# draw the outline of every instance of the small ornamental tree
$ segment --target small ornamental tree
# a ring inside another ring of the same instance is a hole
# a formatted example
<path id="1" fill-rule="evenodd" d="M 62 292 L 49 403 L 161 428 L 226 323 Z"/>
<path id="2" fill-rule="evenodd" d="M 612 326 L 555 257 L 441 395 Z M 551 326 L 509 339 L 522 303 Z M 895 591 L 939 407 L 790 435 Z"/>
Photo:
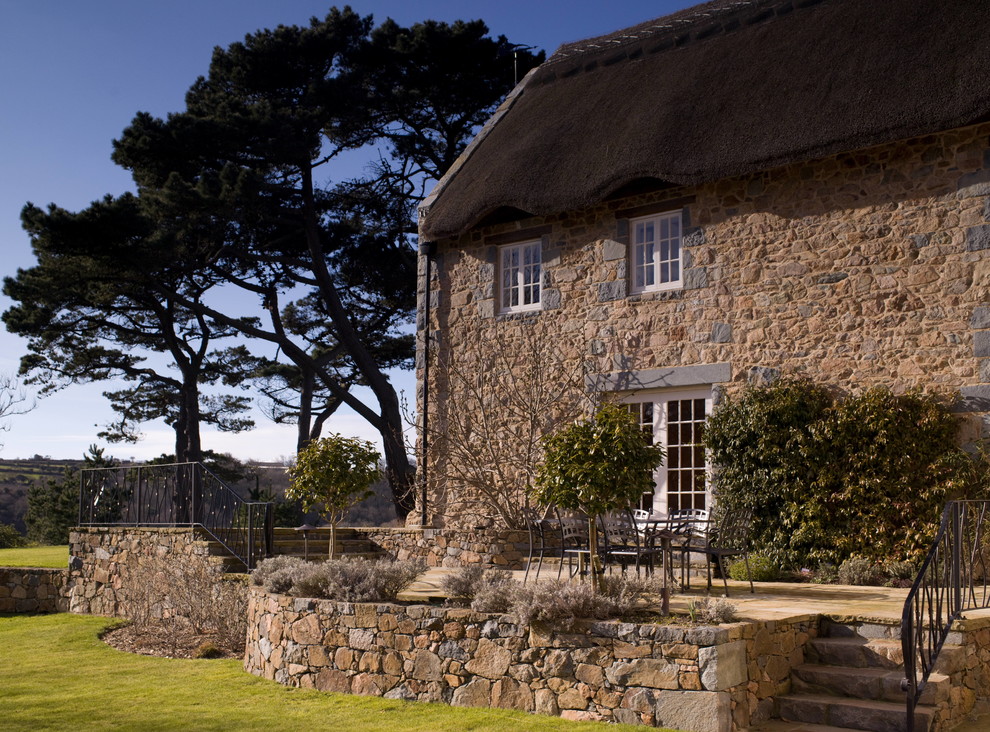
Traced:
<path id="1" fill-rule="evenodd" d="M 333 560 L 335 553 L 336 528 L 350 507 L 371 495 L 370 484 L 380 476 L 379 462 L 381 457 L 371 442 L 354 438 L 346 438 L 338 434 L 333 435 L 314 441 L 298 453 L 295 464 L 289 469 L 290 485 L 286 492 L 286 498 L 291 501 L 299 501 L 306 512 L 315 509 L 330 526 L 329 558 Z"/>
<path id="2" fill-rule="evenodd" d="M 561 508 L 582 511 L 587 515 L 589 524 L 589 547 L 592 564 L 592 582 L 597 590 L 597 517 L 610 511 L 628 507 L 654 485 L 654 471 L 664 461 L 665 453 L 661 446 L 650 445 L 631 414 L 620 406 L 604 402 L 591 419 L 572 424 L 544 438 L 544 461 L 537 473 L 533 493 L 535 500 L 544 505 L 556 505 Z"/>

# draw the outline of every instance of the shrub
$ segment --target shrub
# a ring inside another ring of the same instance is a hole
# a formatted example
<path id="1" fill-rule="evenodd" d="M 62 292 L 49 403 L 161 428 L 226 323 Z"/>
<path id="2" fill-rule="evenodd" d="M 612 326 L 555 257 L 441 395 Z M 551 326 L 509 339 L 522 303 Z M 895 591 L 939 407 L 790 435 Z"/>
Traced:
<path id="1" fill-rule="evenodd" d="M 600 579 L 601 592 L 596 592 L 590 583 L 553 581 L 543 581 L 528 585 L 521 585 L 513 592 L 512 612 L 524 626 L 535 622 L 558 623 L 566 627 L 571 626 L 578 618 L 601 619 L 626 615 L 632 612 L 639 600 L 658 588 L 650 581 L 605 576 Z"/>
<path id="2" fill-rule="evenodd" d="M 399 592 L 426 569 L 425 564 L 411 561 L 369 560 L 362 558 L 340 558 L 313 565 L 301 570 L 290 590 L 292 595 L 350 602 L 393 601 Z"/>
<path id="3" fill-rule="evenodd" d="M 944 501 L 972 488 L 986 462 L 963 461 L 955 444 L 959 422 L 939 397 L 915 390 L 899 396 L 882 387 L 837 400 L 822 387 L 802 379 L 781 379 L 769 386 L 749 387 L 737 398 L 725 400 L 713 413 L 706 427 L 705 443 L 715 467 L 713 488 L 720 502 L 754 509 L 753 547 L 783 566 L 808 566 L 825 562 L 837 563 L 856 554 L 878 562 L 888 556 L 919 557 L 930 546 Z"/>
<path id="4" fill-rule="evenodd" d="M 469 604 L 472 609 L 481 612 L 508 612 L 512 605 L 512 596 L 515 586 L 510 573 L 505 570 L 486 568 L 481 565 L 467 565 L 444 577 L 441 587 L 450 594 L 451 598 Z"/>
<path id="5" fill-rule="evenodd" d="M 441 582 L 441 587 L 453 600 L 471 601 L 475 596 L 477 588 L 486 569 L 482 564 L 471 564 L 462 566 L 452 573 L 444 576 Z"/>
<path id="6" fill-rule="evenodd" d="M 913 562 L 894 560 L 890 560 L 883 565 L 883 569 L 890 579 L 897 581 L 913 581 L 918 573 L 918 567 Z"/>
<path id="7" fill-rule="evenodd" d="M 260 561 L 251 574 L 251 580 L 255 585 L 262 586 L 268 591 L 281 594 L 289 592 L 295 582 L 311 564 L 300 558 L 284 555 L 280 555 Z"/>
<path id="8" fill-rule="evenodd" d="M 752 554 L 748 556 L 750 574 L 747 575 L 746 562 L 742 559 L 730 563 L 728 567 L 728 574 L 733 580 L 744 581 L 751 577 L 753 581 L 766 582 L 778 581 L 781 575 L 781 567 L 776 561 L 763 554 Z"/>
<path id="9" fill-rule="evenodd" d="M 871 561 L 863 557 L 855 556 L 843 561 L 838 570 L 838 584 L 853 585 L 880 585 L 883 577 L 881 569 Z"/>
<path id="10" fill-rule="evenodd" d="M 689 615 L 693 621 L 708 624 L 719 624 L 733 622 L 736 617 L 736 607 L 725 598 L 714 598 L 706 597 L 693 600 L 689 605 Z"/>
<path id="11" fill-rule="evenodd" d="M 4 524 L 0 524 L 0 549 L 21 547 L 26 545 L 26 539 L 12 526 Z"/>
<path id="12" fill-rule="evenodd" d="M 197 646 L 193 653 L 193 658 L 200 659 L 206 659 L 221 658 L 224 654 L 223 650 L 214 643 L 209 641 L 206 641 Z"/>
<path id="13" fill-rule="evenodd" d="M 247 595 L 246 586 L 239 579 L 224 574 L 220 568 L 197 564 L 175 563 L 163 557 L 149 557 L 131 568 L 126 586 L 121 592 L 123 613 L 140 628 L 164 627 L 169 637 L 175 638 L 180 630 L 191 628 L 197 632 L 212 635 L 217 644 L 235 653 L 243 651 L 246 637 Z"/>
<path id="14" fill-rule="evenodd" d="M 821 563 L 814 572 L 814 582 L 821 584 L 833 584 L 838 582 L 838 569 L 833 563 Z"/>

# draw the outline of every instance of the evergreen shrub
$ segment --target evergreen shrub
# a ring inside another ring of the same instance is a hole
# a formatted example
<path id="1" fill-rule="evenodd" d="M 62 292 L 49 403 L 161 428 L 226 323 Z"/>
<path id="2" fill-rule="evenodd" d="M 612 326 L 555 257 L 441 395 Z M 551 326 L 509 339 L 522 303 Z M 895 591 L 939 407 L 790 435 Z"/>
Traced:
<path id="1" fill-rule="evenodd" d="M 0 524 L 0 549 L 13 548 L 21 547 L 26 545 L 26 539 L 12 526 L 5 524 Z"/>
<path id="2" fill-rule="evenodd" d="M 839 398 L 807 379 L 783 378 L 770 385 L 748 387 L 736 398 L 727 399 L 713 411 L 706 428 L 705 443 L 714 467 L 714 491 L 719 502 L 753 508 L 753 548 L 783 566 L 794 567 L 835 564 L 857 554 L 878 564 L 892 558 L 916 561 L 931 545 L 945 501 L 970 494 L 985 472 L 957 447 L 958 420 L 938 396 L 915 390 L 898 396 L 885 388 L 874 388 L 857 395 Z"/>

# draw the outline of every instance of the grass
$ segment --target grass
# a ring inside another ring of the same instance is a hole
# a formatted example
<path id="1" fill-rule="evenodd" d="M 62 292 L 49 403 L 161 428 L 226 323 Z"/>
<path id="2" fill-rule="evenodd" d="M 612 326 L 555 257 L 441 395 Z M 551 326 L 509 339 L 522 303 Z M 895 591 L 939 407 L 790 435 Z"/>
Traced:
<path id="1" fill-rule="evenodd" d="M 65 569 L 68 565 L 68 545 L 58 546 L 37 546 L 20 548 L 0 549 L 0 567 L 33 567 Z"/>
<path id="2" fill-rule="evenodd" d="M 0 647 L 3 659 L 0 668 L 0 717 L 5 732 L 51 730 L 127 730 L 136 732 L 170 730 L 254 730 L 270 732 L 311 729 L 407 731 L 470 730 L 526 731 L 534 728 L 572 732 L 634 731 L 635 727 L 574 722 L 502 710 L 453 708 L 442 704 L 409 703 L 291 688 L 248 675 L 237 660 L 179 660 L 138 656 L 114 650 L 99 640 L 98 634 L 115 621 L 103 617 L 59 614 L 51 615 L 0 615 Z"/>

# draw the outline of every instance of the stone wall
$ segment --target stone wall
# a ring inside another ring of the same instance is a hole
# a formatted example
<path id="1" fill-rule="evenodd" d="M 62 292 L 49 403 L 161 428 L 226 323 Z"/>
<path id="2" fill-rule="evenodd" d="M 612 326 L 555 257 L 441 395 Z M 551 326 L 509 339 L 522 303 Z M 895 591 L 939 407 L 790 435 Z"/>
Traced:
<path id="1" fill-rule="evenodd" d="M 462 373 L 483 373 L 487 362 L 483 345 L 521 343 L 534 331 L 552 338 L 570 365 L 584 361 L 603 389 L 621 391 L 653 386 L 714 385 L 716 396 L 778 372 L 796 373 L 853 393 L 878 384 L 899 391 L 918 386 L 962 397 L 959 409 L 968 415 L 964 440 L 987 434 L 985 418 L 990 406 L 990 126 L 984 124 L 687 188 L 673 188 L 609 199 L 586 209 L 477 227 L 460 237 L 438 242 L 429 284 L 421 267 L 421 303 L 431 302 L 430 323 L 420 312 L 418 375 L 424 377 L 423 336 L 430 333 L 433 360 L 455 359 Z M 628 219 L 663 209 L 682 210 L 685 276 L 682 289 L 635 295 L 629 289 Z M 520 314 L 498 315 L 495 273 L 497 246 L 513 240 L 543 239 L 544 309 Z M 460 486 L 443 484 L 444 476 L 455 476 L 438 448 L 427 457 L 428 473 L 437 484 L 430 504 L 439 524 L 454 525 L 472 511 L 458 502 Z M 440 368 L 431 370 L 431 420 L 443 414 L 444 384 Z M 458 403 L 451 408 L 478 411 L 475 405 Z M 486 512 L 480 501 L 475 515 Z"/>
<path id="2" fill-rule="evenodd" d="M 401 560 L 421 560 L 431 567 L 454 567 L 478 563 L 489 564 L 505 568 L 522 569 L 528 556 L 529 541 L 527 531 L 501 530 L 471 531 L 467 530 L 404 528 L 359 528 L 353 529 L 356 533 L 367 538 L 394 558 Z"/>
<path id="3" fill-rule="evenodd" d="M 145 596 L 148 590 L 148 578 L 144 570 L 162 562 L 182 567 L 184 573 L 215 568 L 205 536 L 190 528 L 95 527 L 87 530 L 78 529 L 69 532 L 70 562 L 66 591 L 70 612 L 112 616 L 129 617 L 128 604 Z"/>
<path id="4" fill-rule="evenodd" d="M 518 626 L 511 617 L 441 607 L 341 603 L 276 595 L 253 587 L 249 600 L 245 670 L 284 684 L 331 691 L 470 706 L 509 708 L 579 720 L 603 720 L 715 732 L 746 729 L 750 724 L 771 717 L 774 696 L 789 689 L 790 668 L 803 662 L 805 643 L 817 634 L 817 618 L 789 622 L 737 623 L 715 628 L 591 621 L 569 629 Z"/>
<path id="5" fill-rule="evenodd" d="M 64 591 L 66 583 L 66 569 L 32 568 L 14 568 L 0 567 L 0 613 L 41 613 L 62 612 L 66 610 L 68 605 Z"/>
<path id="6" fill-rule="evenodd" d="M 936 663 L 936 672 L 949 676 L 950 682 L 947 690 L 936 699 L 923 701 L 933 702 L 937 708 L 935 729 L 949 729 L 967 719 L 969 715 L 990 713 L 990 614 L 986 610 L 965 613 L 971 619 L 957 620 L 945 642 L 949 648 L 944 648 Z"/>

